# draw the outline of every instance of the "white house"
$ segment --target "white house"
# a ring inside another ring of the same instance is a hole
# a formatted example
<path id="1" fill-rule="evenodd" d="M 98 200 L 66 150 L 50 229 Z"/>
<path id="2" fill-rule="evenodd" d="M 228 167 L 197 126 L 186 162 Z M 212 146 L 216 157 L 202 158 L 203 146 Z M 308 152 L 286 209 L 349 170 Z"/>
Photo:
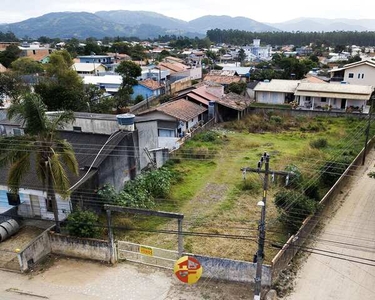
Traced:
<path id="1" fill-rule="evenodd" d="M 301 82 L 296 89 L 295 95 L 300 107 L 313 110 L 316 109 L 326 109 L 348 111 L 361 111 L 365 113 L 369 113 L 369 107 L 368 102 L 374 90 L 374 86 L 369 86 L 345 84 L 333 84 L 311 83 Z"/>
<path id="2" fill-rule="evenodd" d="M 270 81 L 259 82 L 254 89 L 256 102 L 260 103 L 277 104 L 281 104 L 288 103 L 294 100 L 294 94 L 298 85 L 299 85 L 301 81 L 295 80 L 282 80 L 274 79 Z"/>
<path id="3" fill-rule="evenodd" d="M 330 70 L 331 76 L 331 83 L 336 82 L 341 83 L 339 82 L 343 81 L 350 84 L 363 85 L 375 85 L 375 61 L 370 59 L 364 60 L 357 62 L 345 65 L 344 67 Z"/>
<path id="4" fill-rule="evenodd" d="M 102 64 L 96 63 L 89 64 L 91 63 L 74 63 L 72 67 L 72 69 L 76 71 L 78 74 L 82 76 L 87 75 L 96 75 L 100 73 L 100 72 L 104 72 L 106 71 L 106 67 Z"/>

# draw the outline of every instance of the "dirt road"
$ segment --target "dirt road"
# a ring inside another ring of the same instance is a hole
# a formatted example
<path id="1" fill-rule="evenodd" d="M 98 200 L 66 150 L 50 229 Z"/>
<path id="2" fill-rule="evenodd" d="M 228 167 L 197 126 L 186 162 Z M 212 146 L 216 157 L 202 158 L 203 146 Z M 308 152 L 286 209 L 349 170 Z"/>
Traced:
<path id="1" fill-rule="evenodd" d="M 172 271 L 128 263 L 121 263 L 114 267 L 97 263 L 72 259 L 53 259 L 55 260 L 52 266 L 40 274 L 25 275 L 0 271 L 0 300 L 35 300 L 39 299 L 62 300 L 150 300 L 179 299 L 183 300 L 218 299 L 234 300 L 239 299 L 248 299 L 253 296 L 249 285 L 223 282 L 207 279 L 201 279 L 197 285 L 188 286 L 181 283 L 172 275 Z"/>
<path id="2" fill-rule="evenodd" d="M 285 299 L 290 300 L 371 300 L 375 299 L 375 179 L 368 178 L 367 173 L 375 170 L 375 151 L 372 151 L 367 161 L 367 165 L 358 170 L 348 191 L 344 191 L 345 200 L 342 206 L 328 223 L 318 237 L 317 241 L 312 247 L 346 255 L 341 259 L 311 254 L 298 273 L 294 292 Z M 360 261 L 364 264 L 352 262 L 347 260 Z M 329 255 L 338 256 L 332 253 L 325 253 Z"/>

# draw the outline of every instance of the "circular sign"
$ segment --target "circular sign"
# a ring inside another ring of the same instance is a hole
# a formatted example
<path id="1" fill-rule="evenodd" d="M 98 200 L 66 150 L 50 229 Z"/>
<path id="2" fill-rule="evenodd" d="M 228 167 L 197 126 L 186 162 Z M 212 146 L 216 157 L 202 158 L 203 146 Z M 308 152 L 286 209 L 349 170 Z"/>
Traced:
<path id="1" fill-rule="evenodd" d="M 175 264 L 174 268 L 174 272 L 178 279 L 183 282 L 189 284 L 193 284 L 197 282 L 200 278 L 202 274 L 203 270 L 203 269 L 199 262 L 196 258 L 188 256 L 184 256 L 179 259 Z"/>

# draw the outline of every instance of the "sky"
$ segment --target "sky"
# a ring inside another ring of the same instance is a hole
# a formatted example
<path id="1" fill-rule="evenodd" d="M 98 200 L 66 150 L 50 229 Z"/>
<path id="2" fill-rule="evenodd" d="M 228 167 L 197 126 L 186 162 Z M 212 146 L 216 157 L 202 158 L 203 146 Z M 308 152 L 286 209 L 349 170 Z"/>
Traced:
<path id="1" fill-rule="evenodd" d="M 287 1 L 273 0 L 262 1 L 240 0 L 232 1 L 216 0 L 111 0 L 92 0 L 88 1 L 72 0 L 59 0 L 55 1 L 47 0 L 1 0 L 0 11 L 0 23 L 11 23 L 25 20 L 33 17 L 37 17 L 50 12 L 75 11 L 81 11 L 94 12 L 102 10 L 142 10 L 158 12 L 167 16 L 189 21 L 204 15 L 228 15 L 233 17 L 240 16 L 247 17 L 260 22 L 276 23 L 302 17 L 340 18 L 361 19 L 363 18 L 374 19 L 375 1 L 369 0 L 356 1 L 359 3 L 352 2 L 317 0 L 311 1 L 291 0 Z"/>

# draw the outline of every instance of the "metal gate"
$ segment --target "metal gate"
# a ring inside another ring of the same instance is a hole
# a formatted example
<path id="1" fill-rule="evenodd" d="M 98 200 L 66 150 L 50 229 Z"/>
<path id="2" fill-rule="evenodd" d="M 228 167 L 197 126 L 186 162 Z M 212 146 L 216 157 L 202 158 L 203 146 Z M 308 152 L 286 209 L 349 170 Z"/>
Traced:
<path id="1" fill-rule="evenodd" d="M 148 246 L 133 243 L 122 241 L 117 241 L 117 250 L 118 260 L 126 260 L 138 263 L 170 269 L 173 269 L 174 263 L 178 260 L 179 256 L 177 251 L 169 250 Z"/>

